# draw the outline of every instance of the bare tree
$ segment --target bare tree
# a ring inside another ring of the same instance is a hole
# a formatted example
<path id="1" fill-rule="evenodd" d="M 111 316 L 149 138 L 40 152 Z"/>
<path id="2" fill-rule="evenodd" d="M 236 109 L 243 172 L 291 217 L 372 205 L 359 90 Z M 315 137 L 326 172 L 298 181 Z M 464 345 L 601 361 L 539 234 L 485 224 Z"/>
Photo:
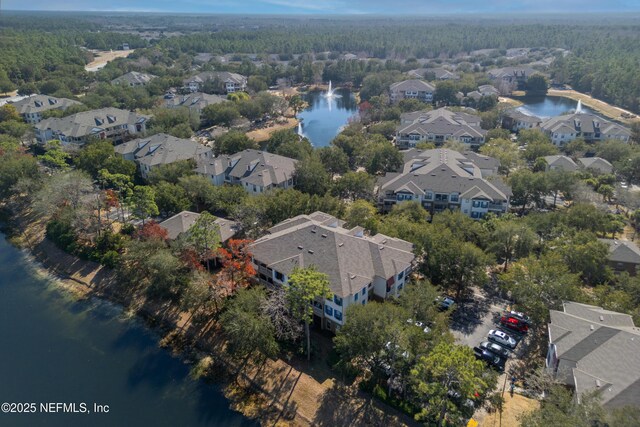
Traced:
<path id="1" fill-rule="evenodd" d="M 292 316 L 288 308 L 289 306 L 284 288 L 279 286 L 270 290 L 267 300 L 263 307 L 263 313 L 270 318 L 275 328 L 275 333 L 278 340 L 292 341 L 296 341 L 302 336 L 302 324 Z"/>

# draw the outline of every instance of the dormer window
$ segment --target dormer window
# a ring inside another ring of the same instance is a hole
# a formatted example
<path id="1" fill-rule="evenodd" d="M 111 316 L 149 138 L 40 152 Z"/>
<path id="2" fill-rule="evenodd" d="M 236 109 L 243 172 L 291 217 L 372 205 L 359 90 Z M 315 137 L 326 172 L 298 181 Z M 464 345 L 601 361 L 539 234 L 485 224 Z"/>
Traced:
<path id="1" fill-rule="evenodd" d="M 104 122 L 104 119 L 97 117 L 94 118 L 94 119 L 97 126 L 101 126 Z"/>
<path id="2" fill-rule="evenodd" d="M 113 123 L 116 121 L 116 117 L 112 115 L 107 115 L 107 117 L 108 123 L 112 124 Z"/>

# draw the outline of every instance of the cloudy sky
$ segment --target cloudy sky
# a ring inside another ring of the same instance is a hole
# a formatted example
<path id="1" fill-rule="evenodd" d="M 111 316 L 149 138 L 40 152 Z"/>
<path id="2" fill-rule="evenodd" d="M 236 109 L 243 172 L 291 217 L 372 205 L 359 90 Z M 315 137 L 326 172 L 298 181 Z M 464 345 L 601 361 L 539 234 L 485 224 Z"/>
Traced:
<path id="1" fill-rule="evenodd" d="M 640 0 L 176 0 L 31 0 L 27 2 L 23 0 L 0 0 L 0 7 L 6 10 L 126 11 L 226 13 L 277 14 L 404 14 L 408 15 L 423 14 L 476 13 L 515 13 L 530 12 L 534 13 L 567 12 L 591 13 L 604 12 L 640 12 Z"/>

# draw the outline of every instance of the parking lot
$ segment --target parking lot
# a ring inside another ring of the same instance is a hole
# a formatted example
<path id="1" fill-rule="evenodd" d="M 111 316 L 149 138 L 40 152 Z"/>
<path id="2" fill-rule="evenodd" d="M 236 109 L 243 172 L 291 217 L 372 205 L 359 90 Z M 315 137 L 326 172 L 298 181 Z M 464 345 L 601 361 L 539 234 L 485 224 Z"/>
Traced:
<path id="1" fill-rule="evenodd" d="M 475 289 L 473 297 L 470 301 L 459 303 L 451 318 L 451 330 L 458 343 L 472 347 L 476 347 L 482 342 L 487 340 L 487 336 L 490 330 L 495 329 L 502 330 L 518 341 L 518 345 L 509 357 L 505 371 L 508 371 L 510 363 L 516 358 L 522 357 L 526 350 L 526 346 L 523 338 L 526 337 L 506 329 L 499 327 L 500 316 L 510 307 L 508 301 L 495 297 L 488 297 L 485 292 L 479 289 Z"/>

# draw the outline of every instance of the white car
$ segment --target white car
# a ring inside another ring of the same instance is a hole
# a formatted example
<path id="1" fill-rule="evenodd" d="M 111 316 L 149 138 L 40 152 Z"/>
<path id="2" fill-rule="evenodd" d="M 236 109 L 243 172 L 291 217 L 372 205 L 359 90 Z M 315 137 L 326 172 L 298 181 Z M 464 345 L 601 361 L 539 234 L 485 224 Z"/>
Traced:
<path id="1" fill-rule="evenodd" d="M 512 349 L 516 347 L 517 343 L 512 337 L 501 331 L 495 330 L 490 330 L 488 335 L 488 339 L 508 348 Z"/>

